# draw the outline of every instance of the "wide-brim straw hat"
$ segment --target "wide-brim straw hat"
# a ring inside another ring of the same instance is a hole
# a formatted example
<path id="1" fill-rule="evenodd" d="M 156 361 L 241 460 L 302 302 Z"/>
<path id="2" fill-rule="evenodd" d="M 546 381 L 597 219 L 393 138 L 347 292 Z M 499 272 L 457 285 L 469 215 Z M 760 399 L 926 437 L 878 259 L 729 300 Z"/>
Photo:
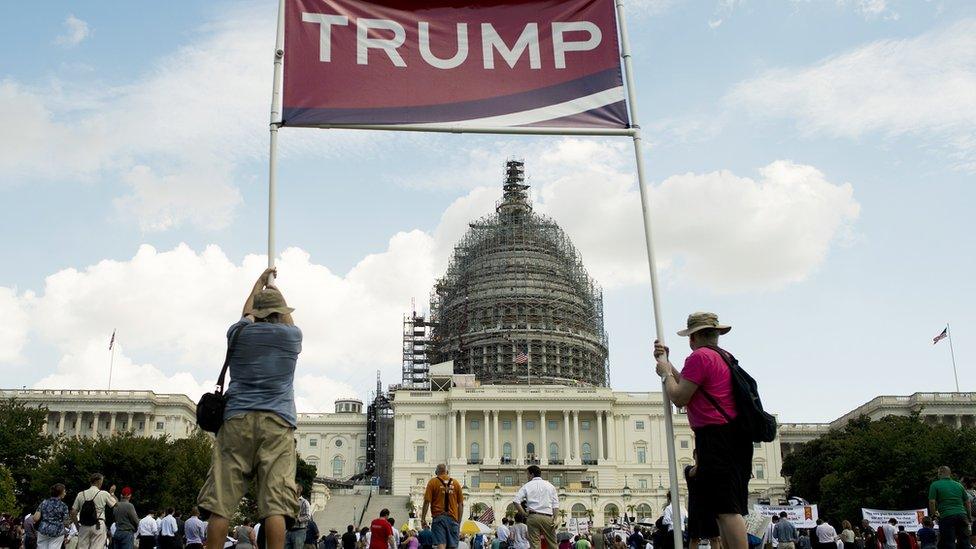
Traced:
<path id="1" fill-rule="evenodd" d="M 273 313 L 285 314 L 289 314 L 293 312 L 294 308 L 288 307 L 281 292 L 273 288 L 265 288 L 255 296 L 251 314 L 257 318 L 264 318 Z"/>
<path id="2" fill-rule="evenodd" d="M 709 312 L 696 312 L 689 315 L 687 321 L 687 328 L 683 330 L 678 331 L 676 335 L 683 336 L 689 336 L 694 333 L 706 329 L 716 329 L 723 335 L 728 333 L 732 328 L 728 325 L 721 325 L 716 314 Z"/>

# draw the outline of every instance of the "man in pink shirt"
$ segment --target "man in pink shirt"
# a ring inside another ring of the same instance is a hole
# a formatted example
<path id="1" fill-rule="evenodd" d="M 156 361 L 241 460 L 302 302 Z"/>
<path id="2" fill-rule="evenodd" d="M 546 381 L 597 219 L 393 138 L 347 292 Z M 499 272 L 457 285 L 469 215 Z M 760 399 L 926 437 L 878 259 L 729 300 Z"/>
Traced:
<path id="1" fill-rule="evenodd" d="M 692 350 L 680 372 L 669 361 L 668 348 L 656 340 L 654 353 L 657 361 L 657 373 L 663 377 L 667 396 L 677 406 L 687 408 L 688 420 L 695 434 L 695 442 L 698 458 L 699 497 L 707 514 L 715 516 L 718 522 L 723 547 L 729 549 L 748 549 L 748 543 L 743 515 L 748 513 L 748 483 L 750 478 L 753 447 L 750 436 L 736 420 L 738 415 L 730 370 L 718 345 L 719 336 L 729 333 L 732 327 L 720 324 L 715 313 L 700 312 L 689 315 L 686 329 L 678 332 L 678 336 L 687 336 Z"/>

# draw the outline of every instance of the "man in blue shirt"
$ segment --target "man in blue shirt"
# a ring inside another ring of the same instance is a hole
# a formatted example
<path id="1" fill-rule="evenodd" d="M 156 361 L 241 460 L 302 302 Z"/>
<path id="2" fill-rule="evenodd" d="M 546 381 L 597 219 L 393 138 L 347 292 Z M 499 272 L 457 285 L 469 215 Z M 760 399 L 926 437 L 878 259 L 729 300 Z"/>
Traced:
<path id="1" fill-rule="evenodd" d="M 257 490 L 256 501 L 267 549 L 282 549 L 284 545 L 286 521 L 293 522 L 298 514 L 298 489 L 295 481 L 297 460 L 294 436 L 297 419 L 294 397 L 294 377 L 298 355 L 301 351 L 302 333 L 294 324 L 291 314 L 295 309 L 288 307 L 282 294 L 271 282 L 276 270 L 270 267 L 259 277 L 245 303 L 241 319 L 229 328 L 227 335 L 231 348 L 229 366 L 231 380 L 227 389 L 224 422 L 216 436 L 211 468 L 198 498 L 198 505 L 203 516 L 208 518 L 206 549 L 223 549 L 229 525 L 228 518 L 233 515 L 245 490 L 247 478 L 254 478 Z"/>

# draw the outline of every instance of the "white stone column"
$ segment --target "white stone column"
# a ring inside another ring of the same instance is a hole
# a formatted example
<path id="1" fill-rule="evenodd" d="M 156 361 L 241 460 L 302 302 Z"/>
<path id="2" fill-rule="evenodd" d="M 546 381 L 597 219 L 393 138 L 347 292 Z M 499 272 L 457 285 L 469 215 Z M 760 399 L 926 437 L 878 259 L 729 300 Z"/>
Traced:
<path id="1" fill-rule="evenodd" d="M 130 412 L 128 412 L 127 416 L 127 420 L 126 427 L 127 431 L 131 433 L 135 430 L 133 425 L 134 421 L 134 413 Z"/>
<path id="2" fill-rule="evenodd" d="M 468 456 L 469 454 L 466 439 L 467 424 L 466 419 L 466 410 L 460 410 L 460 437 L 461 455 L 462 463 L 467 463 Z"/>
<path id="3" fill-rule="evenodd" d="M 516 457 L 518 465 L 524 465 L 524 449 L 522 431 L 523 430 L 522 423 L 522 410 L 516 410 L 517 434 L 517 446 Z"/>
<path id="4" fill-rule="evenodd" d="M 59 412 L 58 429 L 58 434 L 64 434 L 64 428 L 65 412 L 61 411 L 63 412 Z"/>
<path id="5" fill-rule="evenodd" d="M 604 415 L 605 411 L 598 411 L 595 417 L 597 428 L 597 458 L 598 463 L 602 463 L 605 458 L 604 453 L 603 427 Z"/>
<path id="6" fill-rule="evenodd" d="M 608 450 L 607 454 L 608 460 L 613 460 L 614 462 L 617 458 L 616 431 L 616 423 L 615 416 L 612 411 L 608 411 L 606 416 L 607 422 L 607 428 Z"/>
<path id="7" fill-rule="evenodd" d="M 500 412 L 496 410 L 493 416 L 493 430 L 495 453 L 495 457 L 497 458 L 497 462 L 501 462 L 500 461 L 502 454 L 500 443 L 500 417 L 499 419 Z"/>
<path id="8" fill-rule="evenodd" d="M 573 447 L 573 458 L 576 462 L 581 460 L 581 434 L 579 418 L 580 411 L 576 409 L 573 413 L 573 428 L 575 441 Z"/>
<path id="9" fill-rule="evenodd" d="M 151 434 L 152 423 L 154 423 L 152 414 L 145 413 L 144 416 L 144 436 L 150 436 Z"/>
<path id="10" fill-rule="evenodd" d="M 483 433 L 484 448 L 482 453 L 483 455 L 482 459 L 486 462 L 494 457 L 493 456 L 490 441 L 490 428 L 491 422 L 490 418 L 491 412 L 487 410 L 484 413 L 484 418 L 481 426 Z"/>
<path id="11" fill-rule="evenodd" d="M 457 428 L 457 422 L 456 411 L 449 411 L 447 415 L 449 432 L 448 441 L 447 445 L 448 445 L 447 459 L 448 463 L 457 458 L 456 447 L 457 447 L 456 440 L 457 436 L 456 432 Z"/>
<path id="12" fill-rule="evenodd" d="M 545 466 L 549 465 L 549 457 L 547 435 L 547 431 L 548 427 L 547 422 L 547 412 L 543 410 L 539 412 L 540 432 L 540 450 L 541 454 L 540 461 L 541 465 Z"/>
<path id="13" fill-rule="evenodd" d="M 48 426 L 50 422 L 50 414 L 45 414 L 45 420 L 42 426 L 42 427 L 41 431 L 43 435 L 47 435 L 48 433 Z"/>
<path id="14" fill-rule="evenodd" d="M 109 429 L 109 436 L 113 436 L 116 431 L 116 412 L 109 412 L 110 416 Z"/>
<path id="15" fill-rule="evenodd" d="M 80 412 L 76 412 L 75 425 L 75 437 L 80 438 L 81 427 L 82 413 Z"/>
<path id="16" fill-rule="evenodd" d="M 562 449 L 562 455 L 564 463 L 568 463 L 570 459 L 572 441 L 571 443 L 570 424 L 570 412 L 567 410 L 563 410 L 564 439 Z"/>

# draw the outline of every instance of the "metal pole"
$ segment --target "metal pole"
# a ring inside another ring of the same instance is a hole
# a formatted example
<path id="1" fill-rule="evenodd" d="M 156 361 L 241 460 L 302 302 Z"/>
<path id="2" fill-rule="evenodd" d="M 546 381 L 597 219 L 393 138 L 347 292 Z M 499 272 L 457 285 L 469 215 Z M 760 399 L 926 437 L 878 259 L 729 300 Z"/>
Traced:
<path id="1" fill-rule="evenodd" d="M 665 340 L 658 290 L 658 283 L 650 217 L 648 206 L 649 199 L 645 177 L 645 170 L 642 151 L 642 136 L 637 112 L 636 95 L 629 41 L 625 19 L 623 0 L 616 0 L 616 6 L 621 44 L 621 55 L 623 60 L 631 122 L 634 132 L 633 137 L 645 240 L 651 286 L 651 294 L 657 339 L 663 344 Z M 683 549 L 683 541 L 682 537 L 683 525 L 679 495 L 679 479 L 677 471 L 674 430 L 671 403 L 662 379 L 662 397 L 665 421 L 673 523 L 675 527 L 673 531 L 674 549 Z"/>
<path id="2" fill-rule="evenodd" d="M 276 41 L 274 57 L 274 65 L 273 84 L 270 117 L 269 181 L 268 194 L 268 267 L 274 266 L 275 256 L 275 219 L 277 164 L 277 144 L 278 130 L 281 123 L 281 86 L 284 49 L 284 0 L 279 0 Z"/>
<path id="3" fill-rule="evenodd" d="M 108 380 L 108 390 L 111 390 L 112 377 L 114 364 L 114 350 L 116 345 L 115 343 L 115 339 L 117 335 L 117 331 L 113 331 L 113 339 L 110 356 L 110 368 Z"/>
<path id="4" fill-rule="evenodd" d="M 954 353 L 952 344 L 951 331 L 947 321 L 946 331 L 950 349 L 950 354 L 952 362 L 953 369 L 955 381 L 956 393 L 960 392 L 958 377 L 955 360 L 954 359 Z"/>

